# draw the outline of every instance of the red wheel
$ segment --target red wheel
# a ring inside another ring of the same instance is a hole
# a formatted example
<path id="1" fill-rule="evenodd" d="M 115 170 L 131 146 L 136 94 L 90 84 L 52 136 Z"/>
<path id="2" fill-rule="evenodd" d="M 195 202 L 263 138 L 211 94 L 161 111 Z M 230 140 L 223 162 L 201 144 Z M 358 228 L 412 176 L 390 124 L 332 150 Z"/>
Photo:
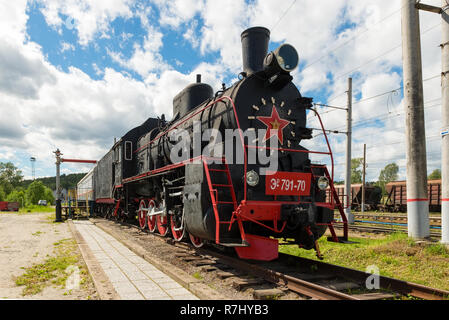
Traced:
<path id="1" fill-rule="evenodd" d="M 194 247 L 199 248 L 203 246 L 204 244 L 203 240 L 201 238 L 194 236 L 193 235 L 189 233 L 189 237 L 191 242 L 194 246 Z"/>
<path id="2" fill-rule="evenodd" d="M 166 236 L 167 235 L 169 230 L 170 230 L 168 218 L 167 216 L 163 217 L 160 215 L 158 215 L 156 216 L 157 228 L 159 232 L 162 236 Z"/>
<path id="3" fill-rule="evenodd" d="M 138 218 L 139 224 L 141 229 L 145 229 L 147 224 L 147 211 L 143 210 L 146 209 L 145 202 L 146 201 L 142 200 L 140 202 L 138 214 Z"/>
<path id="4" fill-rule="evenodd" d="M 153 233 L 154 231 L 155 233 L 156 225 L 156 216 L 150 214 L 154 213 L 155 203 L 153 200 L 150 200 L 148 205 L 147 218 L 147 222 L 149 231 Z"/>
<path id="5" fill-rule="evenodd" d="M 183 240 L 185 232 L 185 228 L 182 226 L 182 222 L 177 222 L 178 218 L 174 216 L 176 215 L 170 215 L 170 219 L 171 231 L 173 237 L 175 241 L 179 241 Z"/>

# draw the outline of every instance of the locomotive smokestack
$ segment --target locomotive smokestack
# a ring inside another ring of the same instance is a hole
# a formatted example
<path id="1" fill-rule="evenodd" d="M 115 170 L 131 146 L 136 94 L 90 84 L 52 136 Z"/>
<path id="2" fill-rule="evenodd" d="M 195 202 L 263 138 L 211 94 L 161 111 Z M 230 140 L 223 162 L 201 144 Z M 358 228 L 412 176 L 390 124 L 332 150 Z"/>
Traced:
<path id="1" fill-rule="evenodd" d="M 196 83 L 201 83 L 201 74 L 197 74 L 196 77 Z"/>
<path id="2" fill-rule="evenodd" d="M 263 70 L 263 62 L 266 55 L 267 55 L 270 32 L 267 28 L 261 27 L 255 27 L 245 30 L 241 35 L 242 48 L 243 66 L 243 70 L 248 76 L 256 72 Z"/>

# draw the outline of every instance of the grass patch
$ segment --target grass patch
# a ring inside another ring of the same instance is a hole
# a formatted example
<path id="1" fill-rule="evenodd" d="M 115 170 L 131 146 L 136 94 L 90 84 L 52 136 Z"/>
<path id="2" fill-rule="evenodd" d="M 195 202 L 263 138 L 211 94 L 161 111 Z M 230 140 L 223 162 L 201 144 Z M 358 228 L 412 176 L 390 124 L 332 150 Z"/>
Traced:
<path id="1" fill-rule="evenodd" d="M 52 206 L 43 206 L 35 205 L 31 205 L 23 208 L 20 208 L 18 212 L 19 214 L 35 212 L 54 212 L 55 210 L 56 209 Z"/>
<path id="2" fill-rule="evenodd" d="M 24 286 L 22 293 L 23 296 L 36 294 L 42 291 L 46 287 L 52 285 L 63 288 L 65 287 L 66 281 L 70 274 L 65 271 L 70 266 L 77 266 L 80 272 L 80 285 L 85 284 L 88 278 L 88 274 L 85 268 L 80 262 L 80 256 L 76 253 L 76 242 L 71 239 L 64 239 L 54 244 L 55 248 L 55 255 L 47 258 L 43 263 L 36 264 L 28 268 L 23 268 L 25 272 L 22 275 L 15 278 L 15 282 L 17 286 Z M 71 292 L 67 292 L 67 294 L 71 294 Z"/>
<path id="3" fill-rule="evenodd" d="M 325 262 L 359 270 L 366 271 L 367 267 L 374 265 L 378 267 L 381 275 L 422 284 L 428 286 L 442 289 L 449 290 L 449 251 L 444 245 L 438 244 L 418 244 L 403 233 L 395 233 L 381 238 L 374 239 L 358 238 L 349 238 L 349 240 L 357 242 L 352 244 L 343 244 L 330 242 L 324 237 L 319 240 L 320 249 Z M 300 249 L 295 245 L 283 245 L 280 241 L 279 251 L 285 253 L 306 258 L 317 260 L 314 250 L 308 250 Z"/>
<path id="4" fill-rule="evenodd" d="M 200 280 L 204 279 L 203 278 L 199 272 L 195 272 L 192 276 L 197 279 Z"/>
<path id="5" fill-rule="evenodd" d="M 33 236 L 38 236 L 44 233 L 40 231 L 36 231 L 38 232 L 32 233 Z"/>
<path id="6" fill-rule="evenodd" d="M 51 224 L 55 224 L 64 223 L 64 219 L 62 222 L 55 222 L 56 217 L 55 214 L 54 210 L 53 209 L 52 214 L 47 215 L 41 219 L 45 220 L 47 223 Z"/>

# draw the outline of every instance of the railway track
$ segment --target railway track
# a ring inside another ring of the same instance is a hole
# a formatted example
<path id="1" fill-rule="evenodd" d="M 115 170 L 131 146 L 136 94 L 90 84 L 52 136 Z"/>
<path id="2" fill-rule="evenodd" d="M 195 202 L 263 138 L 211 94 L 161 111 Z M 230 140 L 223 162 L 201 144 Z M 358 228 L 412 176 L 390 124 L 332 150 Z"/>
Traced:
<path id="1" fill-rule="evenodd" d="M 349 229 L 355 231 L 361 232 L 380 233 L 389 233 L 398 232 L 407 233 L 407 215 L 384 215 L 362 214 L 355 214 L 355 224 L 349 225 Z M 430 238 L 441 238 L 441 216 L 429 216 L 430 228 Z M 342 228 L 338 223 L 333 227 Z"/>
<path id="2" fill-rule="evenodd" d="M 406 224 L 402 227 L 395 226 L 390 224 L 386 224 L 383 226 L 374 226 L 369 224 L 374 222 L 367 221 L 362 224 L 357 224 L 349 225 L 349 230 L 360 232 L 375 233 L 379 233 L 386 234 L 398 232 L 403 233 L 408 233 L 408 230 L 406 228 Z M 430 238 L 434 238 L 438 239 L 441 238 L 441 232 L 435 231 L 430 231 Z M 343 227 L 338 224 L 334 224 L 334 228 L 339 229 Z"/>
<path id="3" fill-rule="evenodd" d="M 407 216 L 405 215 L 384 215 L 362 214 L 354 214 L 354 216 L 355 220 L 362 221 L 377 221 L 381 222 L 398 223 L 407 224 Z M 431 226 L 441 226 L 441 216 L 429 216 L 429 222 Z M 337 219 L 341 218 L 339 216 L 335 216 L 336 220 Z"/>
<path id="4" fill-rule="evenodd" d="M 119 223 L 139 230 L 171 245 L 177 249 L 176 257 L 199 268 L 203 272 L 214 273 L 221 279 L 232 279 L 232 286 L 238 290 L 244 290 L 248 288 L 254 288 L 254 298 L 264 299 L 275 296 L 281 296 L 288 291 L 296 293 L 299 299 L 340 300 L 361 300 L 400 299 L 404 297 L 411 296 L 422 299 L 444 299 L 449 298 L 449 292 L 387 277 L 379 276 L 379 289 L 369 291 L 366 287 L 366 282 L 369 277 L 373 277 L 371 274 L 314 260 L 279 253 L 279 260 L 270 262 L 246 261 L 239 259 L 233 254 L 225 254 L 213 246 L 208 247 L 196 248 L 186 242 L 177 242 L 170 238 L 164 237 L 146 230 L 142 230 L 136 225 L 124 222 Z M 271 284 L 275 288 L 266 289 L 266 283 Z"/>

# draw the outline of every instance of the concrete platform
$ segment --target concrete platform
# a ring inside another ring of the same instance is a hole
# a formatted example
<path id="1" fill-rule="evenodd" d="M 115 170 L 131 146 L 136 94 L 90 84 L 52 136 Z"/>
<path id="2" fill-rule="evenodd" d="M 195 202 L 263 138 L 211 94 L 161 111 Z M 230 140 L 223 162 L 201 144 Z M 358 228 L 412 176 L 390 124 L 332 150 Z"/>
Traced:
<path id="1" fill-rule="evenodd" d="M 72 221 L 75 228 L 83 238 L 85 244 L 89 247 L 90 251 L 101 267 L 111 283 L 113 287 L 121 299 L 130 300 L 199 300 L 197 296 L 192 293 L 170 277 L 145 260 L 134 253 L 114 238 L 90 222 L 91 221 Z"/>

